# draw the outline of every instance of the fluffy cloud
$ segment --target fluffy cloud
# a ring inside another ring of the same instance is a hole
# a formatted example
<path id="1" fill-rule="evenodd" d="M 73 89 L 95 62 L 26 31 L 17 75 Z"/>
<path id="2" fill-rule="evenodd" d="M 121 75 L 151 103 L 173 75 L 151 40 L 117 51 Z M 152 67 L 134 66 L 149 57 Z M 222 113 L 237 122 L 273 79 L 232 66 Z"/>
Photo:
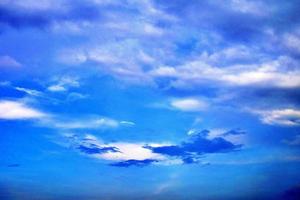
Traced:
<path id="1" fill-rule="evenodd" d="M 12 120 L 27 119 L 39 119 L 47 116 L 46 114 L 36 109 L 32 108 L 28 106 L 24 103 L 16 101 L 5 100 L 1 100 L 0 103 L 0 119 Z"/>
<path id="2" fill-rule="evenodd" d="M 289 108 L 291 109 L 280 109 L 261 111 L 255 111 L 253 112 L 259 115 L 260 115 L 261 121 L 266 124 L 274 125 L 291 126 L 299 126 L 300 124 L 300 110 Z"/>

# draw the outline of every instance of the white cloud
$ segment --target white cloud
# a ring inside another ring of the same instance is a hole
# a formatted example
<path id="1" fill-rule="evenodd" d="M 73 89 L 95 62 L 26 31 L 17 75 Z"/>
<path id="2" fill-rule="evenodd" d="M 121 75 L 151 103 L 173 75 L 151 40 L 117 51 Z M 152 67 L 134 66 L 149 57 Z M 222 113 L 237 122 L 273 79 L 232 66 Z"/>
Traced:
<path id="1" fill-rule="evenodd" d="M 159 77 L 160 76 L 167 77 L 171 76 L 169 77 L 176 76 L 177 74 L 177 72 L 175 68 L 166 66 L 162 66 L 164 67 L 161 67 L 154 69 L 149 72 L 151 75 L 157 77 L 155 76 Z"/>
<path id="2" fill-rule="evenodd" d="M 150 149 L 144 148 L 145 144 L 139 143 L 110 143 L 106 145 L 108 146 L 112 146 L 117 148 L 121 151 L 119 152 L 109 152 L 97 155 L 96 157 L 99 158 L 107 160 L 131 160 L 129 159 L 139 160 L 152 159 L 161 160 L 165 158 L 164 156 L 160 154 L 154 153 Z"/>
<path id="3" fill-rule="evenodd" d="M 77 22 L 69 21 L 56 21 L 51 24 L 51 29 L 54 33 L 63 34 L 81 35 L 83 35 L 87 33 L 87 29 L 92 27 L 93 25 L 92 26 L 91 22 L 85 21 L 75 21 Z"/>
<path id="4" fill-rule="evenodd" d="M 78 49 L 74 49 L 75 48 L 71 49 L 67 49 L 60 51 L 57 57 L 58 60 L 62 63 L 72 65 L 72 66 L 84 63 L 85 62 L 88 60 L 88 57 L 85 52 L 82 51 Z"/>
<path id="5" fill-rule="evenodd" d="M 36 96 L 41 96 L 42 94 L 42 92 L 36 90 L 20 87 L 15 87 L 16 90 L 24 92 L 29 95 Z"/>
<path id="6" fill-rule="evenodd" d="M 135 123 L 130 121 L 120 121 L 120 124 L 132 126 L 136 125 L 135 124 Z"/>
<path id="7" fill-rule="evenodd" d="M 225 84 L 231 86 L 259 86 L 278 87 L 287 88 L 300 87 L 300 70 L 291 68 L 290 65 L 294 65 L 295 61 L 291 58 L 282 56 L 275 60 L 263 62 L 259 64 L 245 64 L 233 65 L 225 67 L 218 67 L 212 66 L 204 57 L 186 63 L 180 66 L 172 67 L 161 67 L 151 71 L 151 75 L 155 77 L 174 77 L 176 80 L 172 82 L 173 86 L 178 87 L 187 87 L 202 84 L 211 81 L 218 84 Z"/>
<path id="8" fill-rule="evenodd" d="M 300 53 L 300 27 L 296 32 L 292 33 L 289 33 L 284 35 L 282 40 L 283 44 L 284 45 L 290 49 L 297 52 L 298 53 Z"/>
<path id="9" fill-rule="evenodd" d="M 89 97 L 89 95 L 87 95 L 75 92 L 72 92 L 68 95 L 67 100 L 69 101 L 73 101 L 81 99 L 85 99 Z"/>
<path id="10" fill-rule="evenodd" d="M 28 106 L 21 102 L 6 100 L 1 100 L 0 103 L 0 119 L 14 120 L 23 119 L 38 119 L 47 116 L 46 114 L 42 112 Z"/>
<path id="11" fill-rule="evenodd" d="M 299 126 L 300 124 L 300 110 L 288 108 L 286 109 L 280 109 L 272 110 L 260 111 L 262 110 L 256 111 L 252 111 L 252 112 L 257 114 L 260 115 L 262 123 L 273 125 L 293 126 Z"/>
<path id="12" fill-rule="evenodd" d="M 55 92 L 59 92 L 66 91 L 66 88 L 61 85 L 52 85 L 47 88 L 49 91 Z"/>
<path id="13" fill-rule="evenodd" d="M 143 51 L 141 45 L 138 40 L 132 39 L 128 39 L 118 42 L 105 43 L 97 46 L 87 46 L 74 50 L 66 50 L 60 53 L 59 60 L 67 64 L 78 65 L 89 62 L 94 64 L 101 72 L 109 74 L 119 79 L 124 80 L 128 82 L 133 82 L 141 84 L 148 84 L 151 82 L 150 78 L 143 70 L 141 63 L 151 63 L 156 60 L 150 55 Z"/>
<path id="14" fill-rule="evenodd" d="M 230 3 L 231 9 L 242 13 L 255 15 L 260 16 L 264 16 L 269 14 L 272 10 L 271 11 L 271 6 L 264 3 L 260 1 L 256 1 L 238 0 L 231 0 Z"/>
<path id="15" fill-rule="evenodd" d="M 147 34 L 154 36 L 160 36 L 164 34 L 164 30 L 151 24 L 144 24 L 144 33 Z"/>
<path id="16" fill-rule="evenodd" d="M 187 133 L 187 135 L 192 135 L 196 134 L 198 130 L 196 129 L 190 129 Z"/>
<path id="17" fill-rule="evenodd" d="M 88 148 L 95 147 L 101 148 L 112 147 L 116 148 L 119 151 L 112 151 L 89 154 L 86 154 L 90 156 L 99 159 L 111 161 L 122 161 L 134 159 L 132 160 L 138 160 L 153 159 L 162 161 L 167 159 L 165 156 L 157 153 L 153 153 L 151 149 L 145 148 L 145 145 L 149 145 L 157 147 L 168 145 L 165 143 L 160 144 L 156 143 L 149 143 L 125 142 L 120 142 L 104 143 L 96 137 L 94 135 L 88 134 L 81 138 L 71 134 L 72 135 L 68 134 L 64 136 L 69 139 L 73 146 L 83 146 Z"/>
<path id="18" fill-rule="evenodd" d="M 80 85 L 78 78 L 75 77 L 65 76 L 61 78 L 57 80 L 56 79 L 56 83 L 52 85 L 50 85 L 47 89 L 52 92 L 63 92 L 68 90 L 68 88 L 75 87 L 79 87 Z"/>
<path id="19" fill-rule="evenodd" d="M 208 105 L 207 103 L 201 100 L 194 98 L 187 98 L 183 99 L 175 99 L 171 101 L 171 106 L 177 109 L 184 111 L 200 111 L 206 109 Z"/>

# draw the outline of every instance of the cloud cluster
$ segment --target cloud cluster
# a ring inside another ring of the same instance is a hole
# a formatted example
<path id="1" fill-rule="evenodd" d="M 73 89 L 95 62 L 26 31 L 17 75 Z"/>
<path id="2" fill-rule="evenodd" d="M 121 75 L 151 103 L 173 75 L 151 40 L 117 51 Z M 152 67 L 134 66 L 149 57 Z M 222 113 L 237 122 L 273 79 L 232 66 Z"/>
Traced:
<path id="1" fill-rule="evenodd" d="M 201 158 L 207 154 L 216 153 L 226 153 L 238 150 L 240 149 L 242 145 L 232 143 L 219 136 L 217 137 L 207 138 L 209 131 L 202 131 L 189 137 L 187 141 L 181 142 L 180 144 L 148 143 L 136 143 L 120 142 L 104 143 L 96 137 L 92 135 L 81 136 L 73 134 L 69 134 L 65 135 L 71 147 L 81 153 L 98 159 L 110 161 L 112 166 L 123 167 L 128 167 L 133 165 L 138 166 L 144 166 L 152 164 L 183 164 L 197 163 L 201 162 Z M 226 136 L 231 133 L 225 132 Z"/>
<path id="2" fill-rule="evenodd" d="M 92 117 L 84 118 L 77 120 L 71 118 L 61 117 L 61 116 L 44 112 L 30 106 L 25 102 L 13 100 L 0 100 L 0 119 L 5 120 L 35 120 L 37 126 L 47 127 L 57 129 L 69 130 L 80 129 L 88 129 L 115 128 L 120 125 L 125 124 L 116 120 L 105 117 L 94 116 Z M 27 94 L 28 92 L 32 93 L 32 91 L 27 91 L 26 89 Z M 125 121 L 130 124 L 132 123 Z"/>
<path id="3" fill-rule="evenodd" d="M 299 20 L 293 20 L 299 11 L 294 0 L 290 3 L 280 2 L 270 5 L 269 1 L 244 1 L 228 0 L 226 4 L 216 1 L 189 2 L 187 5 L 180 0 L 166 3 L 161 1 L 148 0 L 138 1 L 129 0 L 125 1 L 95 1 L 91 0 L 79 1 L 60 0 L 54 3 L 48 0 L 44 0 L 38 5 L 31 0 L 21 1 L 6 1 L 1 2 L 0 7 L 4 13 L 0 18 L 1 24 L 17 28 L 32 27 L 47 27 L 54 30 L 59 34 L 64 34 L 68 32 L 81 32 L 86 35 L 84 43 L 64 46 L 57 52 L 59 61 L 65 64 L 74 65 L 90 66 L 97 67 L 100 71 L 121 80 L 137 84 L 147 84 L 165 88 L 175 88 L 186 89 L 213 86 L 217 89 L 235 87 L 255 87 L 262 88 L 267 87 L 284 89 L 299 88 L 299 62 L 297 57 L 299 38 Z M 62 84 L 55 84 L 48 87 L 50 91 L 62 91 L 66 89 Z M 103 37 L 97 37 L 99 32 Z"/>

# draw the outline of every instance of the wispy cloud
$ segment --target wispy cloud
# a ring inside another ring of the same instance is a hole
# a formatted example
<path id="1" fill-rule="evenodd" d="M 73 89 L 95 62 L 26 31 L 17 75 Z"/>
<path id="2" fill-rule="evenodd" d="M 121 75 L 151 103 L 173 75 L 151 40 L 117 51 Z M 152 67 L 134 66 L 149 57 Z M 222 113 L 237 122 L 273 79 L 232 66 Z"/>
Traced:
<path id="1" fill-rule="evenodd" d="M 23 92 L 29 95 L 36 96 L 41 96 L 44 94 L 41 92 L 36 90 L 20 87 L 15 87 L 16 90 Z"/>
<path id="2" fill-rule="evenodd" d="M 300 135 L 296 135 L 293 139 L 288 140 L 288 139 L 283 140 L 282 142 L 288 145 L 295 146 L 296 146 L 300 145 Z"/>
<path id="3" fill-rule="evenodd" d="M 131 126 L 134 126 L 136 124 L 134 122 L 130 121 L 120 121 L 120 124 Z"/>
<path id="4" fill-rule="evenodd" d="M 65 77 L 57 78 L 57 79 L 55 84 L 49 86 L 47 89 L 52 92 L 63 92 L 68 90 L 69 88 L 74 87 L 78 87 L 81 85 L 76 77 L 64 76 Z"/>
<path id="5" fill-rule="evenodd" d="M 0 68 L 18 68 L 22 66 L 22 64 L 21 64 L 13 58 L 9 56 L 0 56 Z"/>
<path id="6" fill-rule="evenodd" d="M 296 88 L 300 87 L 300 71 L 297 69 L 283 70 L 293 63 L 293 59 L 285 57 L 279 57 L 278 59 L 260 63 L 252 64 L 235 64 L 230 66 L 224 67 L 213 66 L 204 59 L 201 58 L 184 64 L 184 65 L 173 67 L 166 67 L 158 68 L 151 72 L 154 76 L 163 77 L 170 77 L 175 78 L 176 81 L 172 81 L 173 87 L 190 88 L 209 83 L 216 84 L 225 84 L 228 86 L 246 86 L 267 87 Z"/>
<path id="7" fill-rule="evenodd" d="M 300 110 L 296 109 L 288 108 L 284 109 L 280 109 L 268 110 L 263 110 L 253 111 L 253 113 L 255 113 L 259 115 L 262 122 L 266 124 L 272 125 L 291 126 L 299 126 L 300 124 Z"/>
<path id="8" fill-rule="evenodd" d="M 46 126 L 51 128 L 64 129 L 92 129 L 111 128 L 115 128 L 119 126 L 119 122 L 113 119 L 102 117 L 90 117 L 79 119 L 70 119 L 66 119 L 63 117 L 56 116 L 51 119 L 41 121 L 39 125 Z"/>

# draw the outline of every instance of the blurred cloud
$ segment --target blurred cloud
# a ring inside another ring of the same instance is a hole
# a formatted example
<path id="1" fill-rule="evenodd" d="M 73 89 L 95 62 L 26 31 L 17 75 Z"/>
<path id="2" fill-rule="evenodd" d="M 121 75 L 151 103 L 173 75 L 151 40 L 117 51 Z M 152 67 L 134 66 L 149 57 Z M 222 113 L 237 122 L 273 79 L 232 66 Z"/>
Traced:
<path id="1" fill-rule="evenodd" d="M 3 68 L 18 68 L 22 66 L 22 65 L 13 58 L 9 56 L 0 56 L 0 69 Z"/>
<path id="2" fill-rule="evenodd" d="M 283 140 L 283 143 L 288 144 L 286 145 L 296 146 L 300 145 L 300 135 L 296 135 L 293 139 L 287 140 L 288 139 Z"/>

